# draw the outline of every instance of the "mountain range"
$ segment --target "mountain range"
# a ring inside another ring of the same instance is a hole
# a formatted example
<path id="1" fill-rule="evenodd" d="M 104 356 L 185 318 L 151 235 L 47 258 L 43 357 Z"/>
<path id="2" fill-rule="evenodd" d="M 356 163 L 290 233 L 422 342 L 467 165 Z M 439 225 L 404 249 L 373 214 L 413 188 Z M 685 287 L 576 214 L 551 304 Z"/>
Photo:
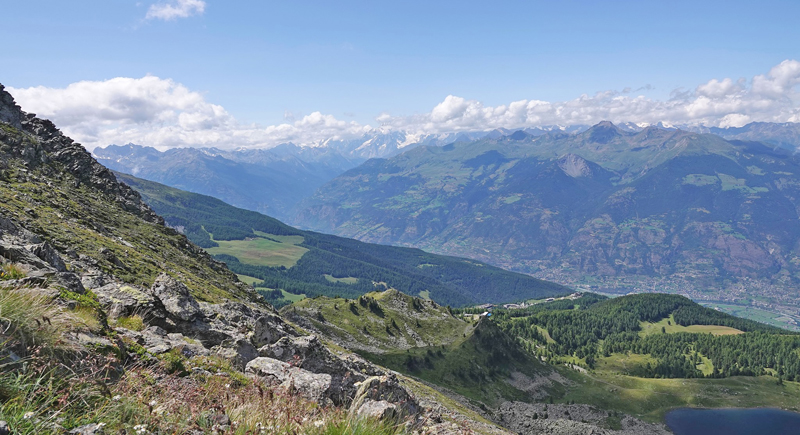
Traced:
<path id="1" fill-rule="evenodd" d="M 346 171 L 372 158 L 388 158 L 421 145 L 440 146 L 456 142 L 467 142 L 486 137 L 497 138 L 514 132 L 503 128 L 491 131 L 441 134 L 419 134 L 379 129 L 355 139 L 346 140 L 332 139 L 305 146 L 288 143 L 268 149 L 223 150 L 215 148 L 182 148 L 160 151 L 155 148 L 133 144 L 108 146 L 93 150 L 93 156 L 110 169 L 192 192 L 213 196 L 235 206 L 257 211 L 282 219 L 292 219 L 297 201 L 312 195 L 320 186 Z M 545 129 L 527 129 L 527 133 L 538 135 L 557 127 Z M 585 127 L 574 127 L 567 131 L 580 130 Z"/>
<path id="2" fill-rule="evenodd" d="M 323 185 L 314 195 L 301 203 L 295 225 L 371 242 L 418 247 L 432 252 L 469 257 L 559 282 L 618 292 L 658 290 L 683 293 L 699 299 L 747 302 L 764 297 L 768 304 L 799 306 L 796 285 L 799 276 L 800 241 L 800 162 L 791 150 L 760 142 L 727 140 L 715 135 L 652 127 L 630 132 L 605 121 L 575 135 L 557 131 L 538 136 L 519 131 L 509 135 L 438 147 L 422 146 L 388 159 L 372 159 Z"/>
<path id="3" fill-rule="evenodd" d="M 292 228 L 271 217 L 227 205 L 218 200 L 110 171 L 50 122 L 22 111 L 0 84 L 0 370 L 0 431 L 11 433 L 361 433 L 393 435 L 404 433 L 473 434 L 668 434 L 663 415 L 675 406 L 800 408 L 800 335 L 718 312 L 676 295 L 633 295 L 610 299 L 593 293 L 563 293 L 563 287 L 499 269 L 477 261 L 430 254 L 417 249 L 383 246 Z M 594 176 L 631 184 L 647 177 L 648 168 L 613 172 L 571 154 L 542 171 L 580 180 Z M 525 300 L 486 312 L 488 305 L 454 309 L 434 302 L 455 295 L 477 302 L 511 297 Z M 590 140 L 616 146 L 636 135 L 605 124 L 585 132 Z M 744 147 L 734 157 L 748 156 L 765 175 L 785 159 L 777 153 L 770 162 Z M 276 311 L 267 301 L 300 289 L 310 296 Z M 505 163 L 497 150 L 466 159 L 483 167 Z M 483 142 L 533 142 L 532 136 L 522 131 Z M 729 157 L 723 141 L 684 149 L 686 153 L 712 148 Z M 481 141 L 432 148 L 445 154 Z M 707 186 L 708 178 L 689 177 L 689 181 Z"/>

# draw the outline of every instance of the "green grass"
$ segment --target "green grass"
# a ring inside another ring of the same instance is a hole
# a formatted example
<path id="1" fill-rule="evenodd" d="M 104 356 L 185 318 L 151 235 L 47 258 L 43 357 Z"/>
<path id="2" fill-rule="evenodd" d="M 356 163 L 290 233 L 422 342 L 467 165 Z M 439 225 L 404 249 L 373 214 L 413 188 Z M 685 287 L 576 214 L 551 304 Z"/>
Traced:
<path id="1" fill-rule="evenodd" d="M 251 285 L 256 284 L 262 282 L 262 280 L 257 278 L 252 277 L 245 275 L 237 274 L 238 279 L 243 282 Z"/>
<path id="2" fill-rule="evenodd" d="M 12 280 L 24 278 L 26 274 L 18 265 L 11 263 L 0 265 L 0 281 L 5 280 Z"/>
<path id="3" fill-rule="evenodd" d="M 595 372 L 588 374 L 581 374 L 565 368 L 559 370 L 574 382 L 560 401 L 590 404 L 606 409 L 611 409 L 630 414 L 651 422 L 663 422 L 664 415 L 671 409 L 679 407 L 706 407 L 711 408 L 734 407 L 773 407 L 794 410 L 800 409 L 800 384 L 793 382 L 786 382 L 781 386 L 777 385 L 774 378 L 770 376 L 752 377 L 734 377 L 722 379 L 650 379 L 621 375 L 615 372 L 620 361 L 608 365 L 609 371 L 599 367 Z"/>
<path id="4" fill-rule="evenodd" d="M 448 345 L 417 348 L 379 354 L 360 352 L 364 357 L 378 364 L 454 391 L 477 403 L 495 406 L 505 401 L 528 401 L 532 398 L 525 392 L 508 382 L 513 372 L 533 378 L 547 374 L 549 369 L 523 352 L 515 353 L 511 346 L 514 339 L 507 336 L 489 321 L 484 321 L 470 334 Z M 548 385 L 540 388 L 553 393 L 561 393 L 560 385 Z"/>
<path id="5" fill-rule="evenodd" d="M 285 290 L 281 290 L 283 294 L 283 298 L 293 303 L 300 301 L 306 298 L 306 296 L 304 295 L 299 295 L 287 292 Z"/>
<path id="6" fill-rule="evenodd" d="M 242 263 L 260 266 L 278 267 L 283 266 L 289 268 L 295 265 L 300 258 L 308 251 L 308 249 L 289 243 L 275 241 L 262 237 L 258 237 L 246 240 L 220 241 L 215 240 L 220 246 L 206 249 L 210 254 L 215 255 L 224 254 L 231 255 L 239 259 Z M 270 236 L 271 239 L 277 236 Z"/>
<path id="7" fill-rule="evenodd" d="M 358 282 L 358 278 L 354 277 L 347 277 L 337 278 L 329 274 L 324 274 L 325 279 L 330 282 L 339 282 L 347 284 L 355 284 Z"/>
<path id="8" fill-rule="evenodd" d="M 382 311 L 375 311 L 361 305 L 358 300 L 325 297 L 307 298 L 283 309 L 283 313 L 293 312 L 308 318 L 315 327 L 336 341 L 352 343 L 363 348 L 380 349 L 387 351 L 396 350 L 399 340 L 415 347 L 417 342 L 421 346 L 447 344 L 462 336 L 471 325 L 462 320 L 452 317 L 445 308 L 428 301 L 417 299 L 416 308 L 412 297 L 393 290 L 388 290 L 383 292 L 374 292 L 364 295 L 378 301 Z M 319 312 L 326 321 L 320 321 L 317 314 Z"/>
<path id="9" fill-rule="evenodd" d="M 730 335 L 741 334 L 744 332 L 737 329 L 725 326 L 709 325 L 698 325 L 682 326 L 677 324 L 671 314 L 670 316 L 655 323 L 647 322 L 640 323 L 642 329 L 639 333 L 640 337 L 652 334 L 662 334 L 662 327 L 666 333 L 677 333 L 681 332 L 694 333 L 710 333 L 714 335 Z"/>
<path id="10" fill-rule="evenodd" d="M 689 174 L 682 179 L 682 184 L 687 184 L 691 185 L 700 186 L 713 185 L 718 183 L 719 179 L 715 176 L 700 174 Z"/>
<path id="11" fill-rule="evenodd" d="M 634 369 L 639 366 L 643 366 L 649 363 L 653 365 L 657 364 L 658 360 L 648 355 L 634 354 L 612 354 L 611 356 L 607 357 L 598 358 L 595 368 L 596 371 L 606 373 L 624 373 Z"/>
<path id="12" fill-rule="evenodd" d="M 7 217 L 22 222 L 26 222 L 25 226 L 62 252 L 68 249 L 92 259 L 103 272 L 118 277 L 121 281 L 149 287 L 160 273 L 167 270 L 182 281 L 199 300 L 210 302 L 248 297 L 233 282 L 233 274 L 220 268 L 182 236 L 161 225 L 145 221 L 124 208 L 123 204 L 112 193 L 106 194 L 75 178 L 70 172 L 60 172 L 60 178 L 51 177 L 47 171 L 61 171 L 57 164 L 32 169 L 29 177 L 14 177 L 12 182 L 0 182 L 0 202 Z M 23 163 L 15 159 L 8 159 L 9 171 L 16 173 Z M 110 255 L 99 254 L 102 248 L 106 249 Z"/>
<path id="13" fill-rule="evenodd" d="M 726 313 L 739 317 L 771 325 L 796 331 L 800 329 L 795 323 L 789 323 L 787 318 L 782 314 L 768 311 L 750 306 L 728 304 L 714 303 L 701 303 L 701 305 L 714 309 L 718 309 Z"/>

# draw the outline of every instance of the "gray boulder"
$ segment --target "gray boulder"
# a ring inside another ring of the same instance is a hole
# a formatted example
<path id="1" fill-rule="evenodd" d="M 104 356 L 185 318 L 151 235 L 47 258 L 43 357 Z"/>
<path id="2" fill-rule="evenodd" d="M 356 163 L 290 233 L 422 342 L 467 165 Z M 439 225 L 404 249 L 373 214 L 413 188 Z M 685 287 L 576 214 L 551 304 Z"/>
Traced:
<path id="1" fill-rule="evenodd" d="M 187 287 L 182 283 L 165 273 L 161 273 L 156 279 L 151 289 L 151 293 L 161 302 L 168 313 L 172 316 L 182 321 L 191 321 L 202 315 L 199 304 L 191 295 Z"/>
<path id="2" fill-rule="evenodd" d="M 272 384 L 277 384 L 300 394 L 306 398 L 321 404 L 326 405 L 330 403 L 329 391 L 331 386 L 331 375 L 325 374 L 313 373 L 277 360 L 271 358 L 259 357 L 247 363 L 245 372 L 265 379 Z"/>
<path id="3" fill-rule="evenodd" d="M 111 283 L 94 289 L 93 292 L 97 295 L 99 303 L 106 310 L 109 317 L 116 318 L 123 316 L 130 316 L 136 314 L 145 315 L 151 313 L 155 308 L 155 298 L 150 294 L 135 286 L 121 284 L 119 283 Z"/>

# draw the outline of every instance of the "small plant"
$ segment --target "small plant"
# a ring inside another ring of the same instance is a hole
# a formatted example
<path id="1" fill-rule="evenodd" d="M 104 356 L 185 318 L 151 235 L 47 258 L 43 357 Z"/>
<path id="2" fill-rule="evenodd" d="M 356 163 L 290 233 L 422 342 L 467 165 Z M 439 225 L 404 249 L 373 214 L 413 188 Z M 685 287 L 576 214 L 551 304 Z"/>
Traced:
<path id="1" fill-rule="evenodd" d="M 188 373 L 184 364 L 185 360 L 184 356 L 182 354 L 180 349 L 175 348 L 166 353 L 161 356 L 163 362 L 167 373 L 172 374 L 184 375 L 188 374 Z"/>
<path id="2" fill-rule="evenodd" d="M 116 327 L 128 329 L 134 331 L 142 331 L 144 328 L 144 323 L 142 317 L 138 315 L 134 315 L 130 316 L 122 316 L 116 319 L 114 325 Z"/>
<path id="3" fill-rule="evenodd" d="M 26 274 L 18 265 L 11 263 L 0 266 L 0 281 L 9 280 L 21 279 L 26 277 Z"/>

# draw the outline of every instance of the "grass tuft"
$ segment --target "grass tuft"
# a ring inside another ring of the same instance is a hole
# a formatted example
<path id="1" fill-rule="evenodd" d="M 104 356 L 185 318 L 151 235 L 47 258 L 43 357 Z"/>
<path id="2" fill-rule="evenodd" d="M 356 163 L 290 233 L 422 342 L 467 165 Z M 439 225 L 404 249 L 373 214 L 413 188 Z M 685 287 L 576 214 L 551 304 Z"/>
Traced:
<path id="1" fill-rule="evenodd" d="M 56 304 L 51 298 L 35 290 L 26 288 L 0 288 L 0 335 L 9 341 L 7 345 L 18 345 L 28 349 L 36 347 L 46 351 L 55 352 L 68 347 L 61 338 L 63 333 L 75 327 L 78 322 L 75 316 Z"/>
<path id="2" fill-rule="evenodd" d="M 5 265 L 0 266 L 0 281 L 9 280 L 21 279 L 26 277 L 26 273 L 17 265 L 12 263 L 4 264 Z"/>

